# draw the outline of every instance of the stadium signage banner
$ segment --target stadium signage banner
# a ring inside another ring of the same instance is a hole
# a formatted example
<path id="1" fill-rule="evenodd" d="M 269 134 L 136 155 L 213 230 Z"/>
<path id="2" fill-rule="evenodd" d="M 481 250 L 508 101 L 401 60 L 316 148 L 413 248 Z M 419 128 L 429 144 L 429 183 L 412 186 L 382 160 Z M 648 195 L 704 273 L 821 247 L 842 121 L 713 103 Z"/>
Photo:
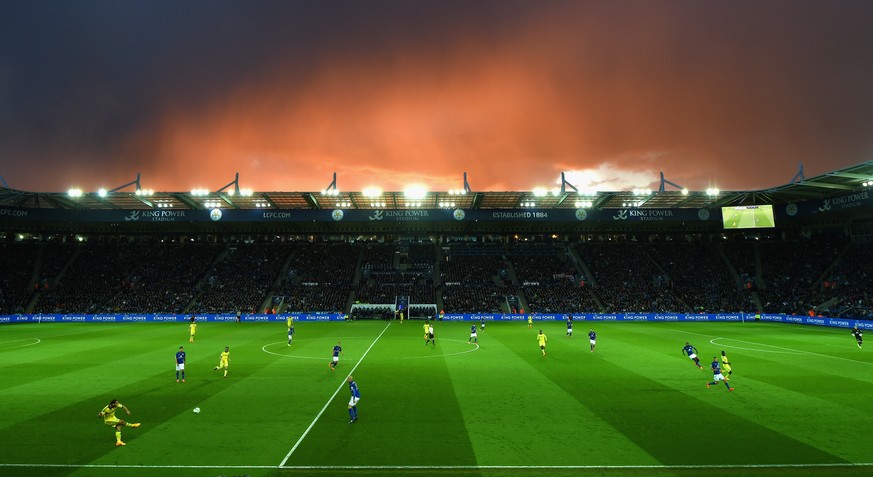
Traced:
<path id="1" fill-rule="evenodd" d="M 873 195 L 868 191 L 858 191 L 827 199 L 810 200 L 782 205 L 774 208 L 777 217 L 785 218 L 798 217 L 805 217 L 817 215 L 844 211 L 860 207 L 873 207 Z"/>
<path id="2" fill-rule="evenodd" d="M 341 209 L 325 210 L 273 210 L 257 209 L 251 210 L 229 209 L 195 210 L 180 209 L 176 210 L 161 209 L 129 210 L 78 210 L 39 208 L 20 208 L 0 206 L 0 222 L 16 222 L 21 221 L 40 222 L 133 223 L 175 222 L 181 223 L 210 222 L 218 223 L 227 222 L 335 222 L 358 223 L 395 222 L 637 222 L 663 221 L 684 222 L 719 220 L 720 218 L 704 209 L 605 209 L 601 210 L 577 209 L 516 209 L 494 210 L 433 209 L 393 210 L 382 209 L 370 210 Z"/>
<path id="3" fill-rule="evenodd" d="M 582 322 L 586 321 L 595 322 L 729 322 L 754 321 L 756 315 L 741 313 L 705 314 L 602 314 L 581 313 L 577 314 L 537 314 L 531 315 L 534 321 L 566 321 L 570 315 L 575 321 Z M 869 321 L 841 318 L 813 317 L 772 314 L 765 314 L 760 316 L 760 321 L 802 324 L 833 327 L 850 328 L 856 326 L 861 329 L 873 329 L 873 321 Z M 445 314 L 441 320 L 448 321 L 526 321 L 529 315 L 507 314 Z"/>
<path id="4" fill-rule="evenodd" d="M 536 314 L 532 315 L 512 314 L 445 314 L 440 317 L 440 321 L 511 321 L 515 322 L 526 321 L 530 315 L 534 321 L 558 322 L 566 321 L 570 315 L 577 322 L 725 322 L 754 321 L 756 315 L 743 313 L 709 314 L 602 314 L 581 313 L 577 314 Z M 29 314 L 25 315 L 0 315 L 0 323 L 107 322 L 188 322 L 193 315 L 171 314 L 97 314 L 93 315 L 79 314 Z M 846 328 L 857 327 L 864 330 L 873 330 L 873 321 L 842 318 L 814 317 L 774 314 L 762 314 L 759 321 Z M 307 322 L 328 322 L 345 321 L 345 315 L 333 313 L 292 313 L 288 314 L 240 314 L 240 322 L 285 322 L 290 316 L 294 321 Z M 237 314 L 193 314 L 198 322 L 234 322 L 237 318 Z"/>
<path id="5" fill-rule="evenodd" d="M 69 315 L 55 314 L 29 314 L 25 315 L 6 315 L 0 316 L 0 323 L 23 323 L 66 322 L 189 322 L 192 315 L 156 314 L 103 314 L 87 315 L 73 314 Z M 318 321 L 341 321 L 345 320 L 345 315 L 337 314 L 296 313 L 292 314 L 240 314 L 240 322 L 284 322 L 290 317 L 297 321 L 305 322 Z M 236 314 L 193 314 L 198 322 L 234 322 L 237 318 Z"/>

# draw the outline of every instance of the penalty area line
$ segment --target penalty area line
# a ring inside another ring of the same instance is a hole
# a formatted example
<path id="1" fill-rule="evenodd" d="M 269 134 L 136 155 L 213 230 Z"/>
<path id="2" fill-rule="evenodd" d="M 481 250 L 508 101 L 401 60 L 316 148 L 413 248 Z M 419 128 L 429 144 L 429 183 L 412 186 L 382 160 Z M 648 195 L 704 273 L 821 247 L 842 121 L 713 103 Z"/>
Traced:
<path id="1" fill-rule="evenodd" d="M 279 465 L 282 468 L 320 418 L 342 388 L 346 384 L 346 380 L 344 379 L 313 420 L 291 449 L 287 454 Z M 346 376 L 347 377 L 352 374 L 367 355 L 372 348 L 384 334 L 392 323 L 390 321 L 388 324 L 370 345 L 355 365 Z"/>

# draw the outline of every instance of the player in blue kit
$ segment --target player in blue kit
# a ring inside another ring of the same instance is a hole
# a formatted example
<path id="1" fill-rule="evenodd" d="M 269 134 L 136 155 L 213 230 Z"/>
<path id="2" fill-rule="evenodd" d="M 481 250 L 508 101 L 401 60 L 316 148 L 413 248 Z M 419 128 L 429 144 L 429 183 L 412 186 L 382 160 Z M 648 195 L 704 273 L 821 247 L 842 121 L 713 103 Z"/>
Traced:
<path id="1" fill-rule="evenodd" d="M 589 332 L 589 337 L 590 351 L 593 352 L 595 348 L 596 344 L 596 334 L 592 328 Z"/>
<path id="2" fill-rule="evenodd" d="M 700 369 L 703 369 L 699 362 L 699 357 L 697 356 L 698 350 L 687 342 L 686 343 L 682 350 L 689 358 L 693 360 L 696 366 Z"/>
<path id="3" fill-rule="evenodd" d="M 475 324 L 471 326 L 470 335 L 470 337 L 468 341 L 468 344 L 476 343 L 478 342 L 476 325 Z"/>
<path id="4" fill-rule="evenodd" d="M 566 325 L 567 327 L 566 336 L 572 338 L 573 328 L 573 317 L 569 314 L 567 320 Z"/>
<path id="5" fill-rule="evenodd" d="M 716 385 L 721 380 L 729 391 L 734 391 L 734 389 L 727 381 L 723 375 L 721 371 L 719 362 L 717 357 L 713 357 L 713 360 L 711 364 L 711 368 L 713 372 L 713 381 L 705 384 L 708 389 L 713 385 Z"/>
<path id="6" fill-rule="evenodd" d="M 181 382 L 185 382 L 185 375 L 186 353 L 181 345 L 175 356 L 176 368 L 176 382 L 180 382 L 180 372 L 181 374 Z"/>
<path id="7" fill-rule="evenodd" d="M 335 368 L 339 360 L 339 356 L 342 352 L 341 343 L 337 341 L 337 345 L 334 346 L 332 351 L 333 355 L 332 356 L 332 360 L 330 364 L 330 369 L 335 372 Z"/>
<path id="8" fill-rule="evenodd" d="M 351 395 L 348 407 L 350 418 L 349 424 L 357 421 L 358 417 L 357 408 L 357 404 L 360 399 L 360 393 L 357 385 L 351 374 L 347 378 Z"/>

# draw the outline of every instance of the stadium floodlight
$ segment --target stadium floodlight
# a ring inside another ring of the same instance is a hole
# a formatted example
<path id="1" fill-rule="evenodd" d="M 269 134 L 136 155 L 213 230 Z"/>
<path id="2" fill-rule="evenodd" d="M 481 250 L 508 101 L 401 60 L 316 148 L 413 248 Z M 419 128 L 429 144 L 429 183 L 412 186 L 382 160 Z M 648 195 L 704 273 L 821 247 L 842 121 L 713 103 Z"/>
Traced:
<path id="1" fill-rule="evenodd" d="M 706 189 L 706 194 L 711 197 L 715 197 L 719 195 L 720 191 L 718 188 L 710 188 Z"/>
<path id="2" fill-rule="evenodd" d="M 463 188 L 460 192 L 459 190 L 459 195 L 465 195 L 468 193 L 472 193 L 472 190 L 468 182 L 467 176 L 467 172 L 463 172 Z"/>
<path id="3" fill-rule="evenodd" d="M 253 193 L 251 189 L 240 189 L 239 182 L 239 173 L 237 172 L 233 181 L 230 182 L 217 190 L 216 193 L 222 193 L 231 186 L 234 187 L 226 192 L 230 196 L 251 196 Z"/>
<path id="4" fill-rule="evenodd" d="M 577 187 L 567 181 L 565 177 L 565 173 L 561 171 L 561 180 L 560 191 L 562 194 L 566 193 L 567 188 L 571 188 L 573 192 L 579 193 L 579 191 Z"/>
<path id="5" fill-rule="evenodd" d="M 546 188 L 542 187 L 534 187 L 532 191 L 534 196 L 537 197 L 543 197 L 547 195 L 548 194 L 548 190 Z"/>
<path id="6" fill-rule="evenodd" d="M 426 198 L 428 191 L 427 187 L 422 184 L 408 184 L 404 189 L 404 197 L 408 200 L 418 201 L 423 200 Z"/>
<path id="7" fill-rule="evenodd" d="M 82 196 L 83 194 L 82 190 L 78 188 L 70 188 L 67 192 L 68 196 L 72 198 L 77 198 Z"/>
<path id="8" fill-rule="evenodd" d="M 381 197 L 383 192 L 381 188 L 376 186 L 367 186 L 362 191 L 362 195 L 366 198 L 372 198 L 370 199 Z"/>
<path id="9" fill-rule="evenodd" d="M 99 197 L 101 197 L 102 198 L 107 196 L 107 190 L 104 188 L 100 188 L 97 193 Z"/>
<path id="10" fill-rule="evenodd" d="M 143 195 L 140 181 L 141 175 L 139 172 L 134 180 L 112 189 L 107 191 L 107 195 L 116 192 L 129 186 L 134 185 L 135 187 L 135 195 L 139 196 Z"/>
<path id="11" fill-rule="evenodd" d="M 660 183 L 658 191 L 661 192 L 665 192 L 665 186 L 669 184 L 677 189 L 681 190 L 683 195 L 687 195 L 688 193 L 687 189 L 675 183 L 665 179 L 663 171 L 660 171 Z"/>
<path id="12" fill-rule="evenodd" d="M 337 187 L 337 175 L 335 171 L 332 176 L 332 181 L 326 188 L 321 191 L 321 195 L 335 196 L 339 196 L 339 190 Z"/>

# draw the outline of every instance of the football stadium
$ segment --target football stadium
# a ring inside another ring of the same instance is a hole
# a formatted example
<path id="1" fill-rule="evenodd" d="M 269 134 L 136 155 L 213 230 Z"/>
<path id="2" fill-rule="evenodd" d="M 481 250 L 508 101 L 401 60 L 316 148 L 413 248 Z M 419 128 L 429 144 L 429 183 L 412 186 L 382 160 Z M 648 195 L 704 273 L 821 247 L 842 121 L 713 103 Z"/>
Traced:
<path id="1" fill-rule="evenodd" d="M 256 192 L 239 188 L 239 179 L 218 190 L 158 192 L 142 189 L 139 178 L 112 191 L 53 193 L 0 189 L 0 231 L 3 274 L 0 283 L 0 391 L 4 405 L 0 426 L 0 474 L 7 476 L 567 475 L 656 476 L 740 475 L 859 476 L 873 472 L 869 438 L 873 358 L 863 346 L 863 331 L 873 329 L 870 270 L 873 265 L 873 161 L 768 189 L 753 191 L 684 191 L 662 178 L 660 189 L 579 194 L 572 184 L 526 192 L 478 192 L 468 185 L 444 193 L 427 190 L 339 192 L 334 181 L 319 192 Z M 728 225 L 727 215 L 752 224 L 739 230 Z"/>

